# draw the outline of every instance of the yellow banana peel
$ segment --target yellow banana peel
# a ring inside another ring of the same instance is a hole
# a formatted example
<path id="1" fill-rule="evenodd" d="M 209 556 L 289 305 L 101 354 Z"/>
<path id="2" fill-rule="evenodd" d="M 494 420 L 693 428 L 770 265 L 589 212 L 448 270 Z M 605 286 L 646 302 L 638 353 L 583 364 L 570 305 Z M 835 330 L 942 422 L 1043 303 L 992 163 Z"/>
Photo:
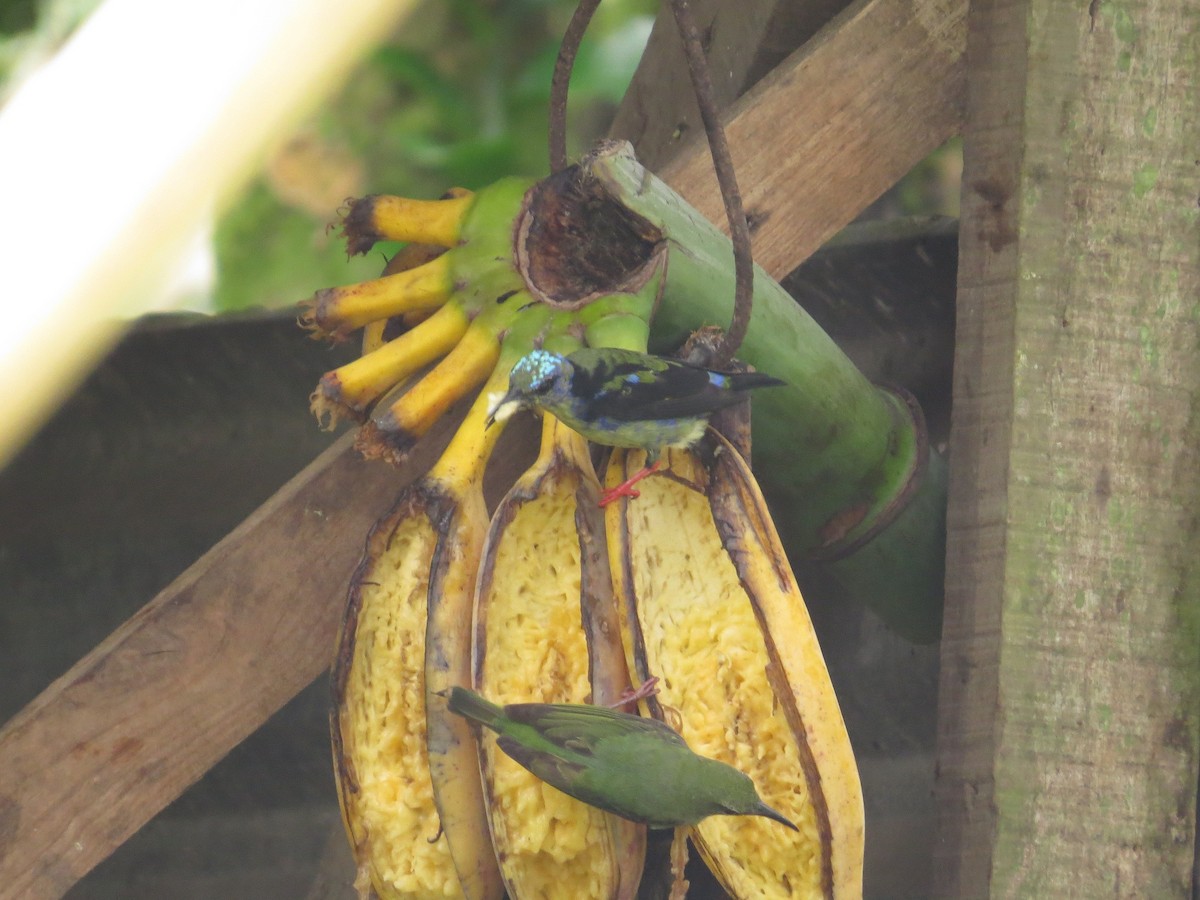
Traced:
<path id="1" fill-rule="evenodd" d="M 457 243 L 461 235 L 463 222 L 473 200 L 473 192 L 454 187 L 439 200 L 425 201 L 389 195 L 372 195 L 352 201 L 343 219 L 343 230 L 350 256 L 366 253 L 379 241 L 419 242 L 451 247 Z"/>
<path id="2" fill-rule="evenodd" d="M 432 310 L 444 304 L 451 295 L 453 254 L 449 251 L 417 266 L 361 283 L 318 291 L 305 306 L 299 323 L 311 331 L 314 338 L 344 339 L 353 331 L 371 322 L 381 320 L 411 312 Z"/>
<path id="3" fill-rule="evenodd" d="M 803 897 L 852 898 L 861 897 L 864 827 L 861 787 L 847 733 L 807 611 L 753 476 L 735 448 L 711 429 L 697 452 L 669 450 L 666 469 L 640 483 L 641 497 L 608 507 L 608 544 L 632 672 L 637 677 L 660 676 L 660 695 L 648 701 L 649 710 L 677 727 L 694 751 L 724 761 L 751 776 L 765 802 L 798 824 L 796 833 L 760 817 L 710 817 L 693 828 L 694 839 L 714 874 L 733 897 Z M 614 451 L 605 477 L 609 486 L 618 484 L 643 465 L 643 453 Z"/>
<path id="4" fill-rule="evenodd" d="M 360 431 L 356 445 L 366 458 L 384 458 L 396 465 L 401 465 L 415 444 L 451 406 L 485 381 L 494 370 L 500 355 L 501 341 L 517 317 L 520 306 L 512 303 L 491 305 L 472 321 L 446 355 L 412 389 L 405 392 L 383 409 L 376 409 Z M 527 325 L 546 320 L 549 311 L 541 307 L 525 317 Z M 422 331 L 450 307 L 444 309 L 397 340 Z M 506 383 L 506 372 L 496 389 L 502 391 Z"/>
<path id="5" fill-rule="evenodd" d="M 372 531 L 363 561 L 353 579 L 333 671 L 335 707 L 331 724 L 340 802 L 360 873 L 360 889 L 369 884 L 381 898 L 467 897 L 471 900 L 494 900 L 504 892 L 490 844 L 479 777 L 475 741 L 466 723 L 448 712 L 440 692 L 469 678 L 471 596 L 488 520 L 482 493 L 483 463 L 499 430 L 485 428 L 486 397 L 481 397 L 469 413 L 441 460 L 427 475 L 404 492 L 395 507 Z"/>
<path id="6" fill-rule="evenodd" d="M 584 439 L 548 415 L 543 421 L 542 448 L 536 463 L 511 489 L 493 516 L 476 591 L 473 686 L 496 702 L 615 703 L 629 687 L 603 539 L 603 515 L 598 505 L 599 488 Z M 544 783 L 503 753 L 490 733 L 482 737 L 481 763 L 494 845 L 510 897 L 546 900 L 566 896 L 585 898 L 634 898 L 645 856 L 645 828 L 577 801 Z"/>

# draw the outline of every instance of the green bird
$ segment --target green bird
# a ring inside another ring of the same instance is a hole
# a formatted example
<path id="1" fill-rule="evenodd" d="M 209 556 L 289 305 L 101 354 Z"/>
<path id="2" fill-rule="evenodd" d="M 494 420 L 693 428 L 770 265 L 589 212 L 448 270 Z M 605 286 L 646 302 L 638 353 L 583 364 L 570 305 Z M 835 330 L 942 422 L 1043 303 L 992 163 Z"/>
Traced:
<path id="1" fill-rule="evenodd" d="M 566 356 L 543 349 L 533 350 L 517 361 L 511 372 L 508 392 L 493 402 L 487 423 L 504 420 L 522 407 L 547 411 L 592 442 L 609 446 L 644 449 L 647 454 L 646 466 L 620 486 L 606 491 L 601 506 L 620 496 L 638 496 L 631 486 L 657 469 L 657 458 L 664 448 L 688 448 L 703 436 L 708 420 L 715 411 L 737 403 L 749 389 L 785 384 L 778 379 L 758 372 L 727 373 L 649 354 L 612 348 L 584 348 Z"/>
<path id="2" fill-rule="evenodd" d="M 799 830 L 791 821 L 761 801 L 749 776 L 726 764 L 694 753 L 679 734 L 664 723 L 603 707 L 583 704 L 512 704 L 502 707 L 467 689 L 452 687 L 448 703 L 450 710 L 498 733 L 498 745 L 508 755 L 539 778 L 576 799 L 651 828 L 667 828 L 694 824 L 711 815 L 760 815 Z"/>

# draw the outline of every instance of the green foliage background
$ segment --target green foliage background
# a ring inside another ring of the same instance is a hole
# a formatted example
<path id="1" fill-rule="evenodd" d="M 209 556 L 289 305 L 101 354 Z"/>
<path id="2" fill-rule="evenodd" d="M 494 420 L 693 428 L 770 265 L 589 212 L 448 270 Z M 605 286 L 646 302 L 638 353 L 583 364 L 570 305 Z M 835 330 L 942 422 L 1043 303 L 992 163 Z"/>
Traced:
<path id="1" fill-rule="evenodd" d="M 351 74 L 345 87 L 268 160 L 262 173 L 216 225 L 214 244 L 217 273 L 210 304 L 218 311 L 291 306 L 320 288 L 377 277 L 393 247 L 382 245 L 369 256 L 348 260 L 335 226 L 345 199 L 370 193 L 391 193 L 418 198 L 437 197 L 452 185 L 475 189 L 510 174 L 539 177 L 547 171 L 546 127 L 550 78 L 560 39 L 578 0 L 423 0 L 389 39 Z M 633 74 L 651 28 L 658 0 L 603 0 L 581 47 L 570 88 L 569 154 L 577 156 L 603 134 Z M 53 53 L 100 0 L 0 0 L 0 103 L 8 85 Z M 863 214 L 870 218 L 919 213 L 956 214 L 961 150 L 956 140 L 931 157 Z"/>
<path id="2" fill-rule="evenodd" d="M 215 304 L 221 310 L 295 303 L 318 288 L 377 276 L 390 247 L 347 263 L 342 242 L 329 226 L 345 198 L 368 193 L 391 193 L 420 198 L 437 197 L 452 185 L 475 189 L 510 174 L 542 176 L 547 170 L 546 128 L 550 78 L 559 43 L 576 0 L 507 0 L 495 4 L 473 0 L 427 0 L 404 22 L 392 40 L 363 63 L 344 88 L 267 167 L 266 174 L 251 185 L 244 199 L 220 221 L 216 234 L 218 270 Z M 603 132 L 634 71 L 654 19 L 652 0 L 606 0 L 597 13 L 577 60 L 571 86 L 569 127 L 573 154 L 587 147 Z"/>

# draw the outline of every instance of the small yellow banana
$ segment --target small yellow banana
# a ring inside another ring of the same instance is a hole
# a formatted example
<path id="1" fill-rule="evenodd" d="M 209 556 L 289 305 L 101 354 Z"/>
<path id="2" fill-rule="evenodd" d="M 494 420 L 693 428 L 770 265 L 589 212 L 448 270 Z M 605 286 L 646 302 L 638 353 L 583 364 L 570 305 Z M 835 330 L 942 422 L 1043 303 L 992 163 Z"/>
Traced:
<path id="1" fill-rule="evenodd" d="M 661 676 L 660 695 L 647 703 L 656 716 L 673 709 L 682 735 L 696 752 L 725 761 L 751 776 L 765 802 L 791 819 L 801 829 L 795 833 L 755 817 L 712 817 L 695 826 L 694 837 L 709 866 L 733 897 L 858 898 L 862 891 L 863 815 L 861 788 L 850 744 L 809 617 L 753 476 L 733 446 L 711 430 L 696 452 L 669 451 L 667 470 L 642 482 L 640 499 L 610 505 L 607 520 L 610 558 L 634 677 Z M 618 484 L 644 463 L 641 451 L 614 451 L 605 477 L 610 485 Z"/>
<path id="2" fill-rule="evenodd" d="M 598 505 L 599 488 L 584 439 L 550 416 L 544 417 L 539 460 L 515 484 L 493 516 L 479 577 L 475 609 L 473 685 L 495 702 L 614 703 L 629 686 L 603 538 L 603 515 Z M 501 751 L 490 733 L 483 735 L 481 761 L 494 843 L 510 898 L 549 900 L 565 896 L 611 900 L 635 897 L 644 860 L 645 836 L 643 827 L 584 804 L 543 783 Z"/>
<path id="3" fill-rule="evenodd" d="M 453 350 L 468 330 L 469 319 L 458 304 L 453 302 L 444 306 L 428 319 L 378 348 L 342 366 L 323 375 L 310 399 L 310 405 L 315 415 L 329 428 L 343 417 L 361 420 L 372 403 L 397 384 Z"/>
<path id="4" fill-rule="evenodd" d="M 311 331 L 314 338 L 342 340 L 351 332 L 371 322 L 415 311 L 426 311 L 436 309 L 448 300 L 452 292 L 453 251 L 449 251 L 415 267 L 356 284 L 320 290 L 304 307 L 299 323 Z"/>
<path id="5" fill-rule="evenodd" d="M 453 404 L 483 383 L 497 366 L 503 336 L 517 319 L 523 302 L 520 294 L 511 296 L 505 303 L 494 303 L 484 309 L 464 330 L 445 356 L 409 390 L 388 405 L 376 409 L 358 434 L 357 447 L 367 458 L 384 458 L 396 465 L 401 465 L 412 447 Z M 550 315 L 548 308 L 540 306 L 527 310 L 522 318 L 527 326 L 542 325 Z M 421 333 L 452 306 L 448 305 L 433 316 L 393 342 L 397 343 L 412 334 Z"/>
<path id="6" fill-rule="evenodd" d="M 422 242 L 451 248 L 458 242 L 462 233 L 464 219 L 473 202 L 474 194 L 462 188 L 452 188 L 440 200 L 424 201 L 389 195 L 372 195 L 352 201 L 343 221 L 343 233 L 347 241 L 348 253 L 353 256 L 368 252 L 379 241 Z"/>

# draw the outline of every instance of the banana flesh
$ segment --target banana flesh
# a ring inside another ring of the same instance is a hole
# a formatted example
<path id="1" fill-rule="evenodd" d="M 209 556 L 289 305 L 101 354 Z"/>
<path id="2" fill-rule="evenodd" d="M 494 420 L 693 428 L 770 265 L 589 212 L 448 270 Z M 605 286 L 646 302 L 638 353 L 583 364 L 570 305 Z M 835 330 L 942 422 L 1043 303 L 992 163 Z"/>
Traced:
<path id="1" fill-rule="evenodd" d="M 699 452 L 669 451 L 666 471 L 640 483 L 641 498 L 609 506 L 607 521 L 609 548 L 631 668 L 639 679 L 654 673 L 662 678 L 659 697 L 649 700 L 650 711 L 674 724 L 696 752 L 725 761 L 751 776 L 765 802 L 791 819 L 801 829 L 794 833 L 760 817 L 711 816 L 694 828 L 693 837 L 714 874 L 733 897 L 860 897 L 862 888 L 863 816 L 861 790 L 849 740 L 807 612 L 751 473 L 733 446 L 710 430 Z M 643 464 L 642 452 L 615 451 L 605 476 L 608 484 L 617 485 Z"/>
<path id="2" fill-rule="evenodd" d="M 598 506 L 599 489 L 584 439 L 549 416 L 543 419 L 542 450 L 536 463 L 513 487 L 493 516 L 476 592 L 473 686 L 496 702 L 614 703 L 629 686 L 603 541 L 602 514 Z M 644 828 L 575 800 L 539 780 L 498 749 L 494 735 L 482 735 L 481 762 L 493 840 L 510 897 L 547 900 L 568 895 L 580 898 L 633 898 L 639 882 L 645 853 Z"/>
<path id="3" fill-rule="evenodd" d="M 488 521 L 482 493 L 482 465 L 498 433 L 485 427 L 486 396 L 476 402 L 442 459 L 401 497 L 395 508 L 371 533 L 364 560 L 354 578 L 334 664 L 332 729 L 339 798 L 360 873 L 360 889 L 369 884 L 381 898 L 465 897 L 469 900 L 498 900 L 504 892 L 488 836 L 474 739 L 464 721 L 449 713 L 439 692 L 469 678 L 471 593 Z"/>

